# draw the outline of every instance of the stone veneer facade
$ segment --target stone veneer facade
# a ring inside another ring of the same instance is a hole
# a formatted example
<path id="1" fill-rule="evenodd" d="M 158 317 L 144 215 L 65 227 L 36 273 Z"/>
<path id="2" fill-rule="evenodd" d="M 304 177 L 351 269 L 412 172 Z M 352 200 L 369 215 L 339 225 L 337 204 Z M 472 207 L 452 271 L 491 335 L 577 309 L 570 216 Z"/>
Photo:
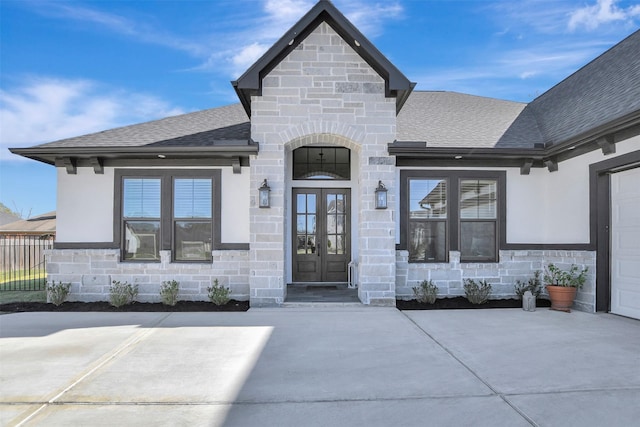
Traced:
<path id="1" fill-rule="evenodd" d="M 144 263 L 120 262 L 120 251 L 109 249 L 69 249 L 59 250 L 55 249 L 46 251 L 48 280 L 72 283 L 69 301 L 104 301 L 109 299 L 109 288 L 113 280 L 125 282 L 139 286 L 138 302 L 161 302 L 159 291 L 162 281 L 177 280 L 180 284 L 179 300 L 202 301 L 208 300 L 208 288 L 216 278 L 220 284 L 231 289 L 231 298 L 238 300 L 247 300 L 249 292 L 248 281 L 248 251 L 214 251 L 212 264 L 194 263 L 170 263 L 170 251 L 160 251 L 161 263 Z"/>
<path id="2" fill-rule="evenodd" d="M 553 263 L 563 269 L 568 269 L 573 263 L 581 268 L 588 267 L 589 271 L 586 283 L 576 296 L 574 307 L 584 311 L 595 312 L 595 287 L 596 253 L 592 251 L 538 250 L 501 250 L 499 263 L 460 263 L 460 252 L 450 251 L 450 263 L 408 263 L 408 251 L 402 250 L 396 252 L 397 266 L 396 290 L 398 299 L 414 299 L 412 288 L 424 280 L 432 280 L 439 289 L 439 298 L 464 296 L 463 280 L 468 278 L 478 280 L 485 280 L 492 285 L 491 299 L 514 298 L 514 286 L 517 280 L 526 281 L 537 270 L 543 271 L 545 265 Z"/>
<path id="3" fill-rule="evenodd" d="M 395 225 L 393 221 L 394 209 L 376 210 L 374 204 L 374 191 L 379 180 L 391 185 L 395 176 L 395 160 L 387 153 L 387 144 L 396 138 L 396 99 L 385 97 L 385 82 L 328 24 L 322 23 L 263 79 L 262 95 L 252 97 L 251 138 L 260 144 L 260 153 L 251 163 L 251 188 L 258 188 L 263 179 L 267 178 L 271 191 L 271 209 L 260 209 L 252 202 L 250 232 L 250 299 L 252 305 L 274 305 L 284 302 L 286 291 L 288 245 L 291 219 L 287 209 L 287 201 L 291 193 L 290 157 L 292 150 L 301 146 L 317 144 L 343 146 L 351 149 L 352 159 L 357 158 L 358 170 L 352 172 L 352 181 L 358 182 L 358 191 L 353 193 L 352 201 L 358 208 L 359 216 L 351 220 L 358 225 L 359 239 L 351 245 L 357 248 L 359 271 L 359 297 L 366 304 L 395 305 Z M 394 190 L 390 188 L 389 206 L 394 207 Z"/>

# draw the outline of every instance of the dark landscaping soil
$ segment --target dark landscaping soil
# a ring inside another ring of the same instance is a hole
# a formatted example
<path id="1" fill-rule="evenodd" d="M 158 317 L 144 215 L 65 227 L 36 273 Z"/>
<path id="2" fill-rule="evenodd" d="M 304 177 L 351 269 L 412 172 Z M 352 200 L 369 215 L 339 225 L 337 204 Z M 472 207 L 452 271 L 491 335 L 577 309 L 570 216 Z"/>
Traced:
<path id="1" fill-rule="evenodd" d="M 485 303 L 480 305 L 470 303 L 465 297 L 455 297 L 453 298 L 446 298 L 438 299 L 432 304 L 428 304 L 420 303 L 414 299 L 406 301 L 402 300 L 396 300 L 396 307 L 401 310 L 428 310 L 451 309 L 475 309 L 498 308 L 522 308 L 522 301 L 519 299 L 505 299 L 489 300 Z M 536 302 L 536 307 L 550 307 L 550 301 L 539 298 Z"/>
<path id="2" fill-rule="evenodd" d="M 107 302 L 66 302 L 58 306 L 49 303 L 33 302 L 18 302 L 14 303 L 0 304 L 0 312 L 30 312 L 35 311 L 58 312 L 214 312 L 247 311 L 249 308 L 249 301 L 240 301 L 232 300 L 225 305 L 217 306 L 210 302 L 206 301 L 180 301 L 174 306 L 170 306 L 159 303 L 145 303 L 137 302 L 118 308 L 112 306 Z"/>

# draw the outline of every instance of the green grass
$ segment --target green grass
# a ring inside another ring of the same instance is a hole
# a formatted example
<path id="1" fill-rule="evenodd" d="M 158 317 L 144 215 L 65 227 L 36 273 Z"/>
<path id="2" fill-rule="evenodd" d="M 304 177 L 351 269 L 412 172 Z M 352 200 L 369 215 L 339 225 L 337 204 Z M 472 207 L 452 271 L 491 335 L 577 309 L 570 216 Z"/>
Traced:
<path id="1" fill-rule="evenodd" d="M 40 290 L 45 290 L 46 286 L 46 272 L 41 269 L 37 269 L 33 270 L 26 270 L 7 272 L 0 272 L 0 292 L 22 290 L 26 290 L 29 292 L 34 292 Z"/>
<path id="2" fill-rule="evenodd" d="M 36 269 L 32 270 L 25 270 L 6 272 L 8 271 L 0 272 L 0 284 L 1 284 L 13 281 L 42 278 L 46 277 L 46 272 L 41 269 Z"/>
<path id="3" fill-rule="evenodd" d="M 29 292 L 40 290 L 45 290 L 46 286 L 46 278 L 42 278 L 32 279 L 24 279 L 4 282 L 5 283 L 0 283 L 0 292 L 11 291 L 18 289 L 23 289 Z"/>
<path id="4" fill-rule="evenodd" d="M 38 291 L 4 291 L 0 291 L 0 304 L 12 303 L 17 302 L 46 302 L 46 290 Z"/>

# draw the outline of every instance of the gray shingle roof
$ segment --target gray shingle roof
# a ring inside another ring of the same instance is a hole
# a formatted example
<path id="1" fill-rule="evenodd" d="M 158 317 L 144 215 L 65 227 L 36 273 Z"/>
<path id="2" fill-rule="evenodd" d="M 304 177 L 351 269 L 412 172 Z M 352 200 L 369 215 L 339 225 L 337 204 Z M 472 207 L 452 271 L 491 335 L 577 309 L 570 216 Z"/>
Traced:
<path id="1" fill-rule="evenodd" d="M 56 211 L 46 213 L 24 220 L 22 219 L 0 226 L 0 234 L 10 234 L 14 233 L 19 234 L 53 234 L 56 230 Z"/>
<path id="2" fill-rule="evenodd" d="M 109 147 L 176 146 L 208 146 L 213 145 L 214 140 L 243 140 L 248 141 L 250 137 L 250 124 L 247 116 L 240 103 L 232 105 L 200 111 L 143 123 L 108 130 L 40 145 L 35 148 Z"/>
<path id="3" fill-rule="evenodd" d="M 640 31 L 637 31 L 534 100 L 527 107 L 536 118 L 545 142 L 549 144 L 557 144 L 587 133 L 592 130 L 640 110 Z"/>
<path id="4" fill-rule="evenodd" d="M 502 145 L 514 147 L 533 147 L 533 143 L 540 141 L 513 134 L 516 129 L 535 127 L 531 122 L 532 118 L 527 115 L 520 117 L 527 104 L 452 92 L 413 91 L 398 116 L 397 129 L 397 141 L 427 141 L 427 147 L 475 148 L 493 148 L 500 140 Z M 506 131 L 510 131 L 511 138 L 504 139 Z M 518 123 L 517 127 L 513 128 L 514 121 Z M 520 125 L 526 122 L 526 126 Z"/>

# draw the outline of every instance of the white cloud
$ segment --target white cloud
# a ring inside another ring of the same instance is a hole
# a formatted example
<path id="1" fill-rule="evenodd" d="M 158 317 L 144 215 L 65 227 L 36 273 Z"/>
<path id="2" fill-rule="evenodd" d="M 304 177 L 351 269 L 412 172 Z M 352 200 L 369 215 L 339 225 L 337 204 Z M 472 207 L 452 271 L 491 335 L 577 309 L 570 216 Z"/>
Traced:
<path id="1" fill-rule="evenodd" d="M 478 10 L 484 10 L 488 19 L 496 21 L 501 29 L 495 36 L 514 35 L 520 39 L 526 36 L 538 34 L 555 34 L 564 32 L 566 28 L 566 18 L 572 9 L 566 1 L 552 0 L 521 0 L 517 1 L 496 1 L 481 5 Z"/>
<path id="2" fill-rule="evenodd" d="M 429 73 L 420 75 L 412 75 L 413 79 L 420 82 L 419 90 L 443 90 L 474 94 L 491 97 L 506 97 L 513 100 L 528 101 L 558 83 L 605 50 L 610 44 L 597 41 L 583 41 L 560 44 L 550 41 L 531 46 L 519 46 L 501 51 L 484 53 L 473 62 L 468 63 L 461 67 L 451 68 L 431 69 Z M 523 86 L 522 80 L 528 81 L 527 86 Z"/>
<path id="3" fill-rule="evenodd" d="M 597 0 L 596 5 L 585 6 L 574 11 L 570 14 L 568 25 L 569 31 L 574 31 L 582 26 L 588 30 L 594 30 L 602 25 L 618 21 L 632 22 L 636 17 L 640 17 L 640 5 L 636 5 L 625 8 L 617 7 L 617 0 Z"/>
<path id="4" fill-rule="evenodd" d="M 196 56 L 205 54 L 207 46 L 197 40 L 189 40 L 154 27 L 147 23 L 138 21 L 116 14 L 71 4 L 54 2 L 37 3 L 38 7 L 36 10 L 41 14 L 67 20 L 72 20 L 106 29 L 117 34 L 129 37 L 138 41 L 167 47 L 189 53 Z"/>
<path id="5" fill-rule="evenodd" d="M 231 60 L 233 68 L 233 75 L 238 76 L 248 69 L 252 64 L 260 58 L 269 47 L 267 44 L 254 43 L 244 47 L 236 54 L 232 56 Z"/>
<path id="6" fill-rule="evenodd" d="M 5 149 L 11 147 L 23 147 L 99 131 L 123 125 L 182 113 L 183 111 L 156 97 L 145 94 L 127 92 L 121 89 L 107 87 L 88 80 L 68 80 L 49 78 L 34 78 L 9 91 L 0 91 L 0 147 L 5 155 Z"/>
<path id="7" fill-rule="evenodd" d="M 375 37 L 380 35 L 383 31 L 385 21 L 392 19 L 401 19 L 403 16 L 404 9 L 399 2 L 380 3 L 370 4 L 358 1 L 356 1 L 345 14 L 348 19 L 364 34 L 369 37 Z"/>

